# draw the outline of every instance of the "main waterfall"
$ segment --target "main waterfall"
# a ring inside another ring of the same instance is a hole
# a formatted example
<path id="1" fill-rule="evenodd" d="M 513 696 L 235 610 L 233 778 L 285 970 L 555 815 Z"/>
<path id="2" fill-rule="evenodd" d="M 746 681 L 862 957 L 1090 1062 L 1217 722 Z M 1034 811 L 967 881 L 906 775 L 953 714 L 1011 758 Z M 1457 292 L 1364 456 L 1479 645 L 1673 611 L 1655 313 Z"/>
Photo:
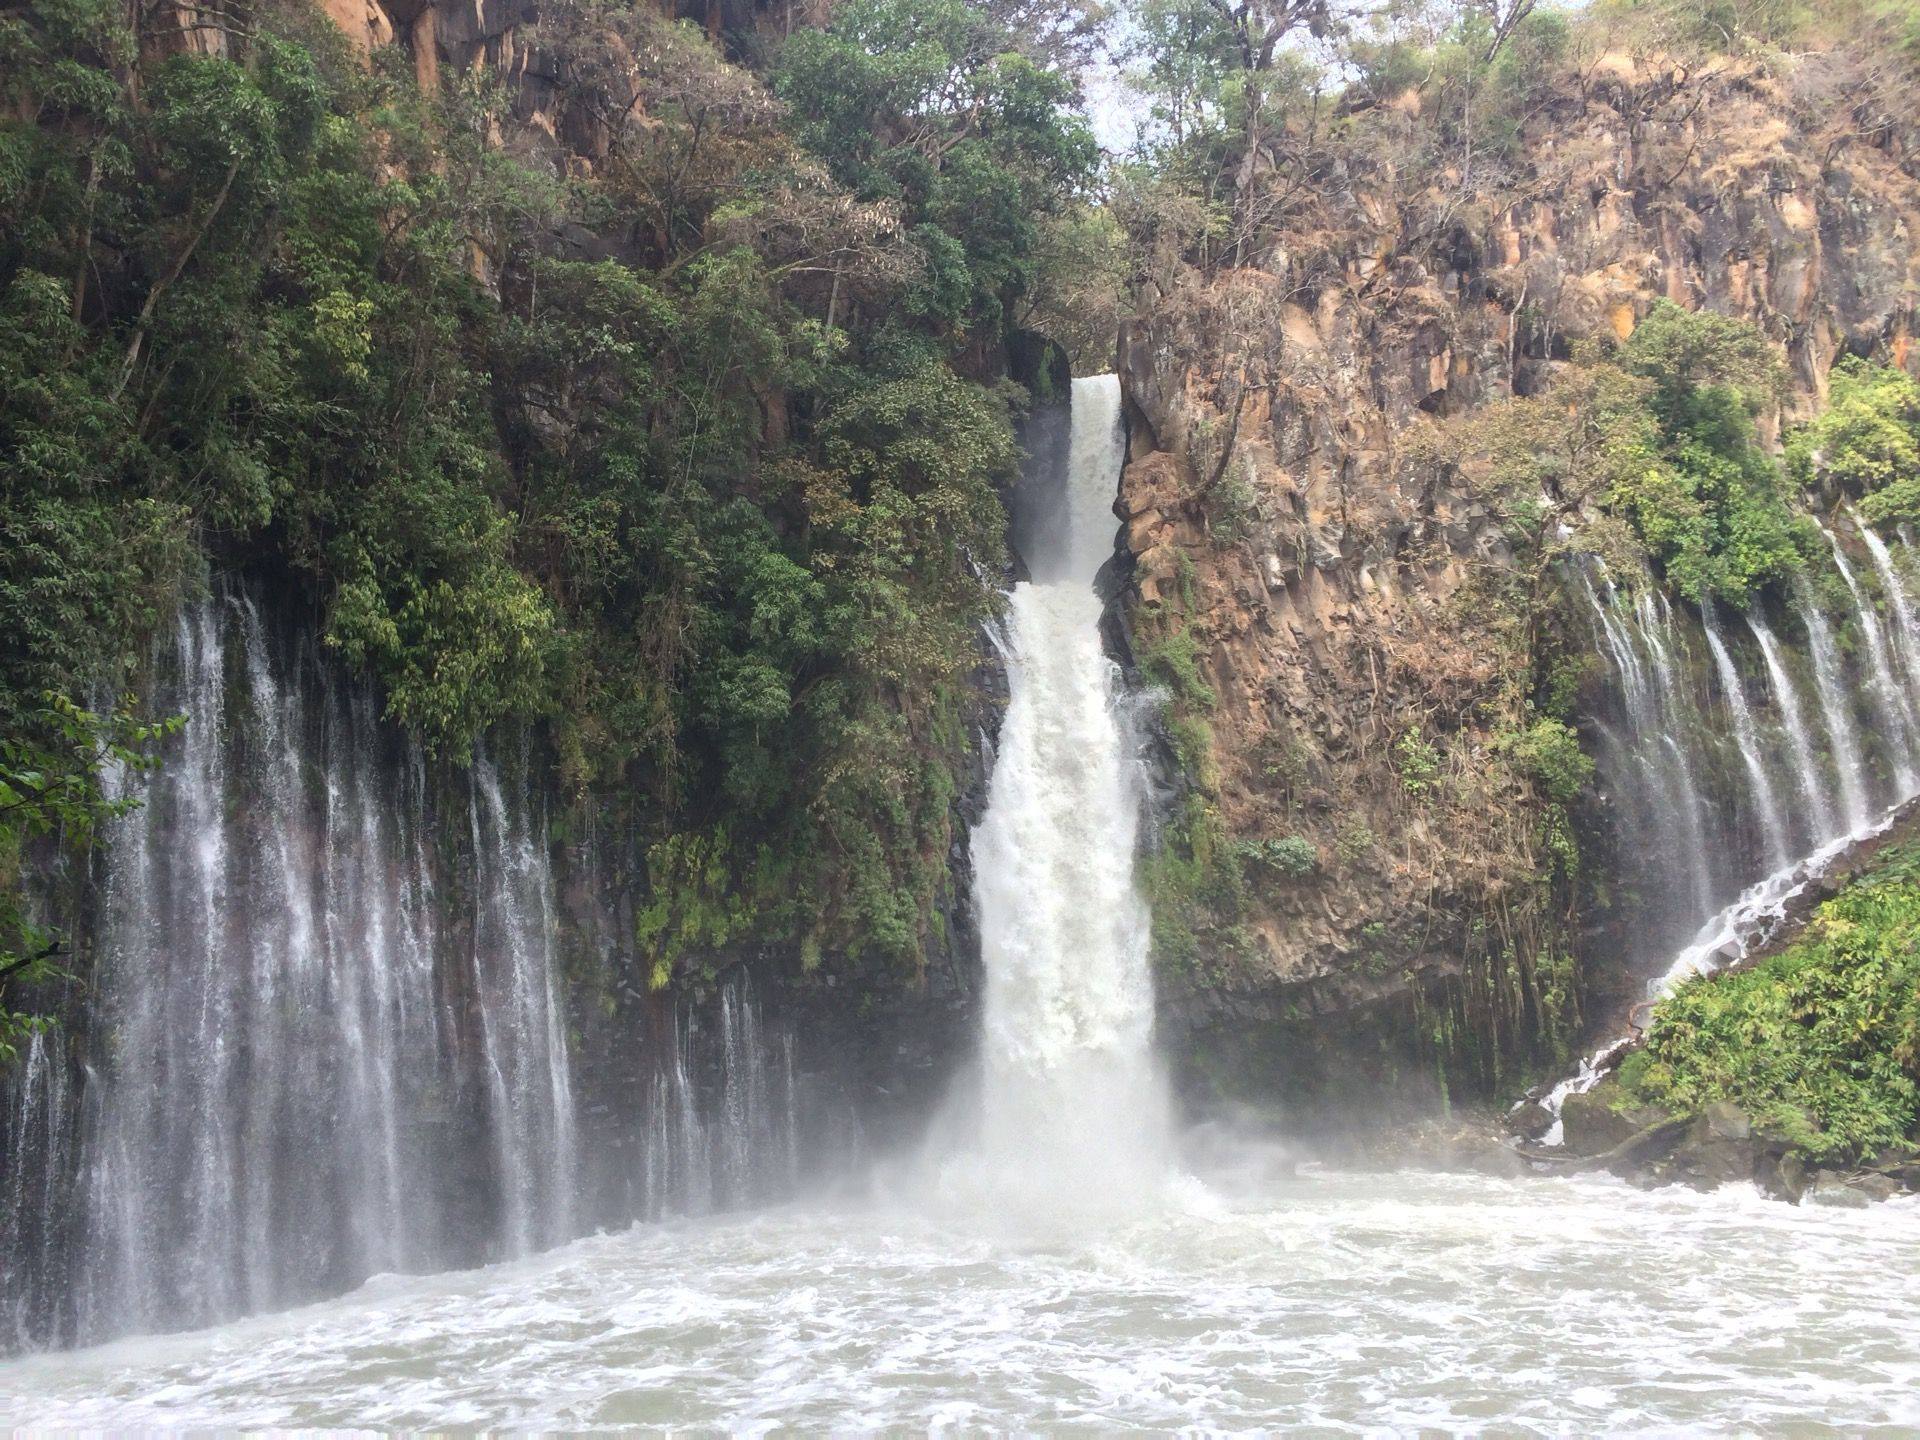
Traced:
<path id="1" fill-rule="evenodd" d="M 1114 548 L 1113 502 L 1122 461 L 1119 384 L 1114 375 L 1074 381 L 1064 502 L 1025 547 L 1032 578 L 1014 587 L 1006 629 L 1010 694 L 985 817 L 971 841 L 986 979 L 981 1142 L 993 1176 L 1038 1199 L 1128 1197 L 1159 1171 L 1165 1142 L 1165 1087 L 1154 1056 L 1148 909 L 1133 879 L 1140 796 L 1118 709 L 1118 670 L 1103 650 L 1095 575 Z"/>

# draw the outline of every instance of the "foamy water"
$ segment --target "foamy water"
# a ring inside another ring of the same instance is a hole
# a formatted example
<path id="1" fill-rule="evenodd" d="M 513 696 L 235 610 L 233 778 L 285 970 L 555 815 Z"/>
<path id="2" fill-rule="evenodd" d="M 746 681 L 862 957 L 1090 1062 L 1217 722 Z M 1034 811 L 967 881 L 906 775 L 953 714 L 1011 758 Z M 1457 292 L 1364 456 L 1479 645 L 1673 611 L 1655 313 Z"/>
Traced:
<path id="1" fill-rule="evenodd" d="M 1154 1053 L 1149 909 L 1135 882 L 1136 829 L 1141 801 L 1117 706 L 1121 676 L 1103 648 L 1095 575 L 1113 551 L 1117 523 L 1112 508 L 1123 456 L 1119 382 L 1111 375 L 1073 381 L 1071 441 L 1058 524 L 1027 539 L 1033 578 L 1016 586 L 1010 598 L 1005 651 L 1010 696 L 991 779 L 988 808 L 971 841 L 985 986 L 978 1106 L 979 1138 L 947 1168 L 946 1187 L 997 1195 L 997 1207 L 1027 1214 L 1132 1205 L 1166 1178 L 1165 1086 Z"/>
<path id="2" fill-rule="evenodd" d="M 1747 1191 L 1641 1193 L 1603 1179 L 1508 1181 L 1476 1176 L 1307 1172 L 1290 1179 L 1256 1166 L 1200 1184 L 1129 1224 L 1023 1244 L 870 1198 L 591 1238 L 537 1259 L 452 1275 L 381 1279 L 338 1301 L 210 1330 L 0 1364 L 0 1422 L 35 1427 L 211 1426 L 905 1428 L 1033 1426 L 1506 1430 L 1532 1431 L 1920 1427 L 1920 1203 L 1905 1200 L 1859 1211 L 1785 1207 Z"/>

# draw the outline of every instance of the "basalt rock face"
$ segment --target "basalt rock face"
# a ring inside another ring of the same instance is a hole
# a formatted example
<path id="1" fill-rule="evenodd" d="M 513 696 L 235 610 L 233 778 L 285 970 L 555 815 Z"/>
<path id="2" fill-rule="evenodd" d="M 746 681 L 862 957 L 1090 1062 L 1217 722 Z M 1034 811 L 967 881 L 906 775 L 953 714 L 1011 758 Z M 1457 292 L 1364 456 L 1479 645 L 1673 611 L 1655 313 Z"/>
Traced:
<path id="1" fill-rule="evenodd" d="M 1211 701 L 1209 764 L 1225 833 L 1245 841 L 1297 834 L 1318 853 L 1314 874 L 1292 878 L 1253 866 L 1236 943 L 1211 948 L 1206 965 L 1162 974 L 1163 1007 L 1180 1052 L 1198 1054 L 1223 1035 L 1279 1024 L 1304 1048 L 1420 1028 L 1423 1000 L 1469 947 L 1470 932 L 1539 870 L 1523 790 L 1482 764 L 1495 740 L 1481 704 L 1498 681 L 1498 657 L 1471 599 L 1470 576 L 1510 558 L 1493 516 L 1419 457 L 1442 426 L 1507 397 L 1538 394 L 1582 341 L 1626 337 L 1660 299 L 1748 319 L 1781 348 L 1791 388 L 1760 428 L 1768 440 L 1819 405 L 1834 361 L 1853 352 L 1913 368 L 1920 183 L 1911 124 L 1862 120 L 1845 56 L 1814 54 L 1774 71 L 1732 60 L 1696 69 L 1608 55 L 1555 83 L 1499 167 L 1438 160 L 1413 98 L 1349 117 L 1356 131 L 1322 168 L 1311 203 L 1224 269 L 1163 268 L 1146 309 L 1120 336 L 1117 358 L 1133 428 L 1121 499 L 1130 616 L 1181 616 Z M 1397 745 L 1411 732 L 1438 739 L 1445 784 L 1411 795 Z M 1608 864 L 1606 816 L 1590 800 L 1583 837 L 1590 865 Z"/>

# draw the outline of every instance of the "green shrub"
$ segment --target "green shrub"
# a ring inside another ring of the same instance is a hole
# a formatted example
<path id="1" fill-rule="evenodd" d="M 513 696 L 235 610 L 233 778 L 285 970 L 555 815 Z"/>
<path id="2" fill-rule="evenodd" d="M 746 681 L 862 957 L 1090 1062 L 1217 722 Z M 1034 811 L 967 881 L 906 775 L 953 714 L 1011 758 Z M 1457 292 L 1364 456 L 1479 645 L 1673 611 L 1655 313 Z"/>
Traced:
<path id="1" fill-rule="evenodd" d="M 1190 628 L 1183 624 L 1174 623 L 1143 646 L 1140 658 L 1141 668 L 1152 681 L 1166 687 L 1177 701 L 1210 709 L 1215 702 L 1215 694 L 1200 673 L 1200 647 Z"/>
<path id="2" fill-rule="evenodd" d="M 1306 837 L 1297 834 L 1276 838 L 1269 837 L 1240 841 L 1240 854 L 1250 862 L 1260 864 L 1290 878 L 1302 878 L 1313 873 L 1318 868 L 1319 858 L 1317 848 Z"/>
<path id="3" fill-rule="evenodd" d="M 1719 1099 L 1732 1101 L 1817 1159 L 1852 1159 L 1914 1136 L 1920 1123 L 1920 842 L 1909 841 L 1884 853 L 1871 872 L 1819 907 L 1803 936 L 1749 971 L 1686 984 L 1654 1008 L 1644 1048 L 1621 1069 L 1627 1099 L 1687 1112 Z"/>
<path id="4" fill-rule="evenodd" d="M 1441 767 L 1440 751 L 1424 736 L 1419 726 L 1404 731 L 1394 745 L 1395 766 L 1406 793 L 1417 798 L 1429 795 L 1437 788 Z"/>
<path id="5" fill-rule="evenodd" d="M 1513 758 L 1518 769 L 1538 786 L 1549 799 L 1560 805 L 1570 804 L 1591 780 L 1595 771 L 1594 761 L 1582 751 L 1577 734 L 1570 726 L 1556 719 L 1540 718 L 1523 731 L 1501 735 L 1495 745 Z"/>

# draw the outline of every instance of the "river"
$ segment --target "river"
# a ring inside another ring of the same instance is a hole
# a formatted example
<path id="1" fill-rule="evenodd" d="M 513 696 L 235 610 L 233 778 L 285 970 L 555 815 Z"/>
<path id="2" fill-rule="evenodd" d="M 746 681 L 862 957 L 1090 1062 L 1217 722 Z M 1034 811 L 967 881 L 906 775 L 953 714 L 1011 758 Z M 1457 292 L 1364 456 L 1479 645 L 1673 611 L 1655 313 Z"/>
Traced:
<path id="1" fill-rule="evenodd" d="M 1233 1166 L 1172 1183 L 1127 1221 L 1021 1229 L 881 1192 L 589 1238 L 536 1258 L 446 1275 L 379 1278 L 342 1299 L 200 1331 L 0 1364 L 0 1417 L 41 1427 L 231 1426 L 876 1428 L 1175 1427 L 1542 1432 L 1920 1428 L 1920 1200 L 1855 1210 L 1784 1206 L 1746 1190 L 1636 1192 L 1613 1180 L 1509 1180 L 1462 1174 L 1366 1174 L 1269 1164 L 1272 1152 L 1243 1148 Z"/>

